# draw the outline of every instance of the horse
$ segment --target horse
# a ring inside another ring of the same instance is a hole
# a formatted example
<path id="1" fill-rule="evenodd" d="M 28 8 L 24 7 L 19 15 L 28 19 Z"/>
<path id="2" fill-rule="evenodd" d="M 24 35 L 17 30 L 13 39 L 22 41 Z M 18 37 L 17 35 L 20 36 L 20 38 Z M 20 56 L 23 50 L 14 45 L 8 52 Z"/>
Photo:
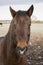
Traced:
<path id="1" fill-rule="evenodd" d="M 8 32 L 5 36 L 0 42 L 0 65 L 26 65 L 26 54 L 25 56 L 27 49 L 28 51 L 28 46 L 30 38 L 30 32 L 31 20 L 31 16 L 33 12 L 34 8 L 34 7 L 32 4 L 29 9 L 26 11 L 24 11 L 20 10 L 16 11 L 11 8 L 11 5 L 10 7 L 10 11 L 13 19 L 12 20 L 10 24 L 10 26 Z"/>

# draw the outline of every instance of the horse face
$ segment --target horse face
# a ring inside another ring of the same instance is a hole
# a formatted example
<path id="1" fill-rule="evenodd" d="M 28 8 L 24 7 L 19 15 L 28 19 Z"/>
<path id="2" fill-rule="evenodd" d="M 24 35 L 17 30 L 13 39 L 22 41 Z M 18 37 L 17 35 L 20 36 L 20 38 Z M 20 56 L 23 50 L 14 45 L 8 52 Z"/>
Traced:
<path id="1" fill-rule="evenodd" d="M 14 21 L 15 31 L 14 29 L 15 33 L 17 42 L 17 46 L 16 46 L 19 51 L 21 54 L 25 52 L 27 49 L 28 42 L 30 37 L 30 26 L 31 22 L 30 24 L 30 19 L 27 15 L 23 16 L 25 15 L 21 16 L 23 15 L 20 16 L 20 13 L 18 17 L 18 14 L 16 17 L 15 15 Z"/>
<path id="2" fill-rule="evenodd" d="M 30 29 L 31 21 L 30 16 L 32 15 L 33 9 L 33 5 L 28 9 L 30 10 L 24 11 L 17 11 L 19 12 L 14 11 L 10 6 L 10 10 L 13 17 L 13 21 L 12 24 L 13 24 L 12 28 L 13 34 L 12 32 L 13 36 L 13 40 L 15 45 L 16 45 L 16 49 L 18 53 L 22 54 L 25 53 L 25 52 L 27 49 L 28 44 L 30 36 Z M 15 42 L 16 40 L 16 44 Z"/>

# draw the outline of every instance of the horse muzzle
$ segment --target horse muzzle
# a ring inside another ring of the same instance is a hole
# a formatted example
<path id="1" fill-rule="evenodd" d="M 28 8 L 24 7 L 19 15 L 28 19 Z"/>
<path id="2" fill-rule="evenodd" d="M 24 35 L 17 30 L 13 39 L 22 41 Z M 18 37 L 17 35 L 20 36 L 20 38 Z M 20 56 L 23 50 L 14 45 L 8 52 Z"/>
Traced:
<path id="1" fill-rule="evenodd" d="M 26 41 L 19 41 L 17 44 L 17 49 L 19 53 L 20 54 L 24 54 L 25 53 L 27 49 L 27 45 Z"/>
<path id="2" fill-rule="evenodd" d="M 23 48 L 17 47 L 18 53 L 22 55 L 23 54 L 27 51 L 27 47 Z"/>

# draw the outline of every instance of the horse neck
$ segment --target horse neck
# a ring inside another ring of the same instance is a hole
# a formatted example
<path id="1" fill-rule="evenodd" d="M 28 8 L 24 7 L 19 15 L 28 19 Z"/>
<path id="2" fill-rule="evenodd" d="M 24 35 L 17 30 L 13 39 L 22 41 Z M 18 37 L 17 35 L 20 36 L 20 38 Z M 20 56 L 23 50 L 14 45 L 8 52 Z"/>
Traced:
<path id="1" fill-rule="evenodd" d="M 7 54 L 8 56 L 10 52 L 9 52 L 11 49 L 12 44 L 10 43 L 12 43 L 11 38 L 9 30 L 7 34 L 5 37 L 5 42 L 7 45 Z"/>

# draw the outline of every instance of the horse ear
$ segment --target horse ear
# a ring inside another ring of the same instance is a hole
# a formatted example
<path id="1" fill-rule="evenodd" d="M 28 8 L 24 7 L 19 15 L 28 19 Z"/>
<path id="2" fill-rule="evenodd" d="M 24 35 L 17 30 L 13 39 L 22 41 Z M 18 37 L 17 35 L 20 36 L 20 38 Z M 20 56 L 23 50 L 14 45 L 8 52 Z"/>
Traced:
<path id="1" fill-rule="evenodd" d="M 13 18 L 16 14 L 16 11 L 11 8 L 11 5 L 10 7 L 10 11 Z"/>
<path id="2" fill-rule="evenodd" d="M 31 6 L 26 12 L 29 17 L 32 15 L 34 8 L 32 4 Z"/>

